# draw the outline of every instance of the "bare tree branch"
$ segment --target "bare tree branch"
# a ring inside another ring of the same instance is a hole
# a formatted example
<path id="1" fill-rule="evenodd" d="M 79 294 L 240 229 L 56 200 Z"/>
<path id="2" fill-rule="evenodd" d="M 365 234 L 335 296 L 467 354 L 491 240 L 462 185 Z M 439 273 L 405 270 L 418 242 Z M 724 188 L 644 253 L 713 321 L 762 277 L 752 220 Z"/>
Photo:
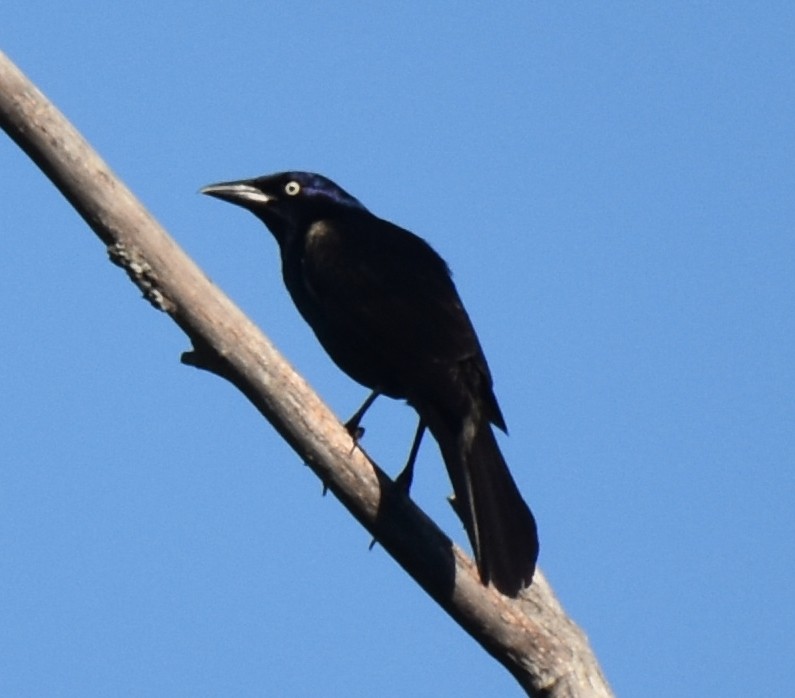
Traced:
<path id="1" fill-rule="evenodd" d="M 583 633 L 565 615 L 541 572 L 518 599 L 509 599 L 480 583 L 474 564 L 418 507 L 394 488 L 391 480 L 355 445 L 337 419 L 261 333 L 221 291 L 212 284 L 125 187 L 71 125 L 2 53 L 0 53 L 0 125 L 43 171 L 106 245 L 111 260 L 123 268 L 153 306 L 169 315 L 189 337 L 195 350 L 183 356 L 183 362 L 217 373 L 237 386 L 357 519 L 439 605 L 513 675 L 528 695 L 561 698 L 607 697 L 612 695 Z"/>

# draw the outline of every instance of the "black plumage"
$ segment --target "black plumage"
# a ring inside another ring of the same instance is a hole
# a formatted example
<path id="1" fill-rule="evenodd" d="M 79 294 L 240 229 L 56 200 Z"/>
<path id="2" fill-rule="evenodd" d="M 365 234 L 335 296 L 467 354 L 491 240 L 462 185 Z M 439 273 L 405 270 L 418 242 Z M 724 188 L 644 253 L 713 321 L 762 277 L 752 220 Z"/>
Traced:
<path id="1" fill-rule="evenodd" d="M 322 175 L 303 172 L 288 172 L 246 180 L 209 185 L 202 192 L 248 209 L 269 227 L 280 248 L 284 281 L 298 309 L 332 359 L 350 377 L 379 394 L 406 400 L 420 415 L 419 440 L 426 425 L 438 442 L 454 489 L 456 508 L 471 541 L 483 583 L 492 583 L 505 594 L 514 595 L 531 581 L 538 552 L 535 520 L 519 492 L 497 445 L 491 424 L 505 431 L 505 423 L 493 392 L 490 372 L 474 329 L 458 295 L 446 263 L 422 238 L 370 213 L 360 202 Z M 355 416 L 352 426 L 355 431 L 363 410 Z M 412 462 L 404 479 L 410 484 Z"/>

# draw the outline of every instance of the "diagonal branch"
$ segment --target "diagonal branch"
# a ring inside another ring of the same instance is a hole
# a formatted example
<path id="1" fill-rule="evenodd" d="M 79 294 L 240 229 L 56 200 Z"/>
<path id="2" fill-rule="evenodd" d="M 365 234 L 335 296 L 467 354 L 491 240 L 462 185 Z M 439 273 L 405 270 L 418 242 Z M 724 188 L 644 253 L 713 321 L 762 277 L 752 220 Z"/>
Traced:
<path id="1" fill-rule="evenodd" d="M 0 125 L 43 171 L 106 245 L 111 261 L 123 268 L 153 306 L 169 315 L 189 337 L 195 349 L 183 356 L 183 362 L 218 374 L 236 385 L 355 517 L 439 605 L 514 676 L 528 695 L 560 698 L 607 697 L 612 695 L 582 632 L 567 618 L 542 574 L 537 571 L 534 583 L 516 599 L 509 599 L 481 585 L 473 562 L 412 502 L 393 483 L 353 442 L 339 421 L 263 335 L 181 250 L 71 125 L 2 53 L 0 53 Z"/>

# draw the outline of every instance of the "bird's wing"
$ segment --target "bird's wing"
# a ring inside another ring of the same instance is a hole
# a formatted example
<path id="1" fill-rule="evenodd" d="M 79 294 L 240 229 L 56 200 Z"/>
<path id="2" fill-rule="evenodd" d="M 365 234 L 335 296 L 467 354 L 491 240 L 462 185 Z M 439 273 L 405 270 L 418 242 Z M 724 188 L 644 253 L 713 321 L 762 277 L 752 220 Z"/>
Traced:
<path id="1" fill-rule="evenodd" d="M 388 222 L 368 214 L 353 221 L 323 221 L 312 226 L 306 242 L 302 272 L 308 293 L 336 332 L 343 332 L 356 337 L 375 351 L 388 354 L 398 352 L 412 363 L 461 361 L 471 358 L 481 359 L 482 352 L 470 320 L 460 300 L 445 263 L 424 240 Z"/>
<path id="2" fill-rule="evenodd" d="M 357 212 L 355 216 L 340 220 L 321 221 L 311 227 L 306 238 L 302 264 L 302 277 L 307 299 L 315 308 L 312 325 L 320 340 L 336 363 L 359 382 L 397 397 L 422 399 L 422 393 L 449 396 L 448 409 L 458 413 L 472 397 L 479 398 L 489 420 L 504 430 L 505 423 L 493 393 L 491 375 L 474 329 L 458 295 L 445 262 L 425 241 L 413 234 L 366 212 Z"/>

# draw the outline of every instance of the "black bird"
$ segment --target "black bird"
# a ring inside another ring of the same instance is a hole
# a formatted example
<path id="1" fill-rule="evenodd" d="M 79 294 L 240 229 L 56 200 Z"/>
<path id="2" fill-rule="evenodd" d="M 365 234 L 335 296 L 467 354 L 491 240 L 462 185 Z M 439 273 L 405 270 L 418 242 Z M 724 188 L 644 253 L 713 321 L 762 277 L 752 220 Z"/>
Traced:
<path id="1" fill-rule="evenodd" d="M 417 410 L 420 420 L 409 462 L 399 478 L 407 491 L 419 442 L 426 426 L 438 443 L 454 489 L 454 504 L 471 541 L 482 581 L 512 596 L 531 582 L 539 549 L 535 520 L 520 494 L 498 447 L 491 425 L 507 429 L 493 391 L 491 374 L 476 334 L 458 295 L 445 261 L 420 237 L 370 213 L 359 201 L 324 176 L 305 172 L 287 172 L 252 179 L 214 184 L 201 189 L 203 193 L 246 208 L 263 222 L 275 237 L 281 252 L 283 278 L 294 303 L 334 362 L 349 376 L 374 392 L 347 425 L 356 439 L 359 420 L 378 394 L 405 400 Z"/>

